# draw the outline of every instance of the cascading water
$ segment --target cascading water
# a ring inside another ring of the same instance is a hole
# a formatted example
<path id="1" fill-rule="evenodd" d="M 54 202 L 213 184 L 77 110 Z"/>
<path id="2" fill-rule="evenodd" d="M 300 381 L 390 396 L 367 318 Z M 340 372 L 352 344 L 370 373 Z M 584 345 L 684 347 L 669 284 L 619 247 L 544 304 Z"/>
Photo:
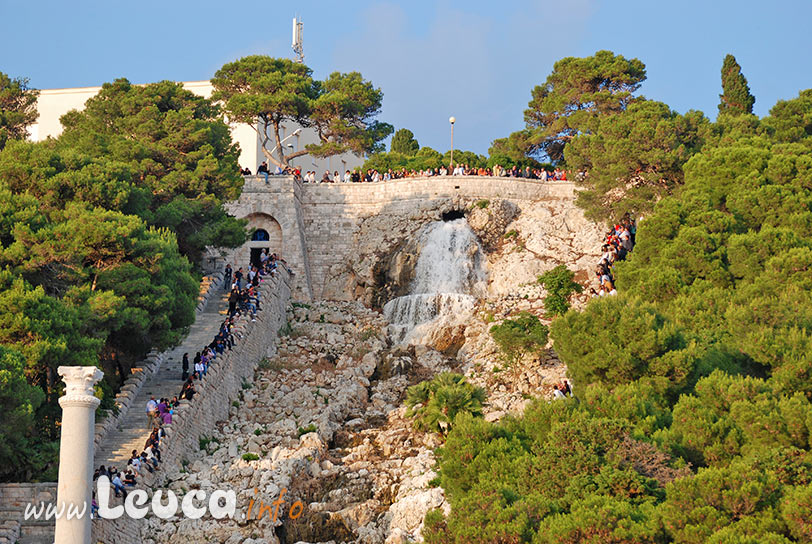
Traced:
<path id="1" fill-rule="evenodd" d="M 395 341 L 410 343 L 418 342 L 425 329 L 439 321 L 455 321 L 465 318 L 473 310 L 478 296 L 484 295 L 486 289 L 482 250 L 477 238 L 465 219 L 461 218 L 448 222 L 439 221 L 431 223 L 422 230 L 419 240 L 420 252 L 409 294 L 389 301 L 383 306 L 384 315 L 390 322 L 390 333 Z"/>

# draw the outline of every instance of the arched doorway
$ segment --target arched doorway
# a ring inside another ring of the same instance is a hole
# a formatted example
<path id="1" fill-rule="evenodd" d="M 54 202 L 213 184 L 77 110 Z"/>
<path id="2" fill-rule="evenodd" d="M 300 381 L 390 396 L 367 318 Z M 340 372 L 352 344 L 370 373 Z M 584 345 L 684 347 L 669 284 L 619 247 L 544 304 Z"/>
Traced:
<path id="1" fill-rule="evenodd" d="M 282 238 L 282 230 L 280 225 L 275 218 L 270 215 L 262 213 L 255 213 L 247 216 L 248 224 L 248 228 L 253 230 L 249 241 L 243 247 L 240 252 L 239 258 L 242 263 L 246 263 L 250 262 L 251 265 L 258 265 L 260 261 L 260 256 L 263 250 L 267 249 L 269 253 L 283 253 Z"/>
<path id="2" fill-rule="evenodd" d="M 267 248 L 270 254 L 270 236 L 266 229 L 257 228 L 254 232 L 251 238 L 251 242 L 265 242 L 269 245 L 265 247 L 255 246 L 250 248 L 250 264 L 253 266 L 260 266 L 261 262 L 261 253 Z"/>

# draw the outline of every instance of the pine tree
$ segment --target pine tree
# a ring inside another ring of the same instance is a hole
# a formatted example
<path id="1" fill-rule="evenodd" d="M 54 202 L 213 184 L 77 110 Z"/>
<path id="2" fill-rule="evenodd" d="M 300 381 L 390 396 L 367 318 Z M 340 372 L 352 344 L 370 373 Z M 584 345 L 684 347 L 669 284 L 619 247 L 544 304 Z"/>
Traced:
<path id="1" fill-rule="evenodd" d="M 409 156 L 414 156 L 420 148 L 418 141 L 414 138 L 414 134 L 408 129 L 402 128 L 394 133 L 390 146 L 390 150 L 396 152 Z"/>
<path id="2" fill-rule="evenodd" d="M 720 113 L 727 113 L 735 115 L 739 115 L 745 113 L 750 114 L 753 110 L 753 106 L 755 102 L 755 98 L 751 93 L 746 79 L 741 72 L 741 67 L 738 63 L 733 55 L 729 54 L 724 58 L 721 74 L 723 92 L 720 96 L 720 103 L 718 107 Z"/>

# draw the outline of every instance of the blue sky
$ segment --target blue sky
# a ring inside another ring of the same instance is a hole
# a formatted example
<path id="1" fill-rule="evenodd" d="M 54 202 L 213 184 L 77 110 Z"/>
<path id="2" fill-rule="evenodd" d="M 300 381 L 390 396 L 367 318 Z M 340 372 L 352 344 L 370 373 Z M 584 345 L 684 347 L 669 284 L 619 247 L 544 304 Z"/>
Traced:
<path id="1" fill-rule="evenodd" d="M 0 70 L 14 76 L 28 76 L 35 88 L 91 86 L 122 76 L 139 83 L 170 79 L 181 81 L 209 79 L 222 64 L 249 54 L 290 55 L 291 18 L 297 13 L 303 18 L 306 62 L 320 78 L 334 71 L 357 70 L 385 91 L 382 120 L 413 130 L 421 144 L 445 151 L 449 145 L 448 116 L 456 116 L 455 147 L 486 153 L 491 141 L 523 127 L 523 114 L 533 86 L 543 82 L 557 59 L 567 56 L 587 56 L 602 48 L 644 61 L 649 75 L 640 92 L 649 98 L 662 100 L 681 113 L 696 108 L 715 118 L 722 59 L 728 51 L 737 57 L 756 97 L 755 112 L 763 116 L 777 100 L 795 97 L 799 90 L 812 87 L 812 54 L 808 26 L 812 18 L 812 2 L 805 0 L 767 2 L 715 0 L 670 2 L 646 0 L 576 0 L 434 1 L 300 0 L 296 2 L 142 0 L 134 3 L 115 0 L 75 2 L 0 0 Z"/>

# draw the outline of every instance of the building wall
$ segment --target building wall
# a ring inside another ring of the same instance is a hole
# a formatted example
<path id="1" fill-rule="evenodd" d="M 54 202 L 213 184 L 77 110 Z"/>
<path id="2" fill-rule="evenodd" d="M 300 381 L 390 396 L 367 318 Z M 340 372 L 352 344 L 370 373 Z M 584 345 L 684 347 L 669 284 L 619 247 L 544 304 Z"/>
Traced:
<path id="1" fill-rule="evenodd" d="M 59 136 L 63 128 L 59 120 L 62 115 L 74 109 L 82 110 L 86 101 L 97 94 L 101 90 L 101 86 L 78 88 L 50 89 L 41 90 L 37 103 L 39 119 L 28 129 L 31 141 L 39 141 Z M 265 158 L 262 149 L 261 141 L 255 129 L 247 124 L 235 123 L 230 125 L 233 140 L 239 144 L 241 152 L 239 162 L 241 167 L 247 167 L 255 173 L 259 165 Z M 330 171 L 351 169 L 363 164 L 364 160 L 349 153 L 325 159 L 318 159 L 308 156 L 299 157 L 291 161 L 293 165 L 301 167 L 304 171 L 315 170 L 320 178 L 326 169 Z M 285 144 L 292 144 L 294 151 L 302 149 L 307 145 L 319 141 L 316 132 L 312 129 L 303 129 L 299 136 L 291 137 Z M 181 82 L 185 89 L 208 99 L 212 94 L 213 88 L 209 81 Z M 299 127 L 292 123 L 282 128 L 281 138 L 291 134 Z"/>
<path id="2" fill-rule="evenodd" d="M 241 198 L 227 206 L 230 213 L 239 218 L 249 218 L 260 214 L 271 217 L 281 226 L 281 240 L 278 251 L 295 273 L 294 296 L 301 299 L 326 298 L 353 298 L 353 292 L 340 292 L 326 286 L 331 279 L 331 267 L 338 262 L 356 258 L 359 231 L 362 221 L 371 216 L 382 217 L 385 225 L 387 216 L 405 218 L 430 205 L 440 205 L 461 199 L 507 199 L 515 202 L 551 199 L 574 199 L 574 186 L 567 182 L 544 182 L 511 178 L 477 177 L 445 177 L 415 178 L 377 183 L 335 184 L 310 184 L 279 176 L 271 178 L 267 185 L 261 177 L 247 177 Z M 237 250 L 239 255 L 245 255 L 250 243 Z"/>

